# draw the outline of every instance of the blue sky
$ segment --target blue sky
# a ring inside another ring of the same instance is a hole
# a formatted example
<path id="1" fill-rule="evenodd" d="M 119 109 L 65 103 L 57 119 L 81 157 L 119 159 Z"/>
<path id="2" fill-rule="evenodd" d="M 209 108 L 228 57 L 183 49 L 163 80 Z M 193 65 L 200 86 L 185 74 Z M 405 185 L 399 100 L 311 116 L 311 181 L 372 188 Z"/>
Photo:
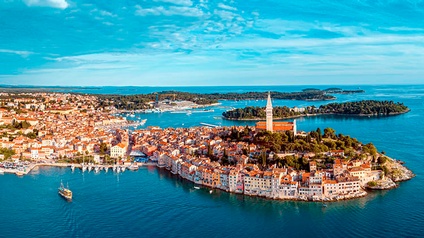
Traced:
<path id="1" fill-rule="evenodd" d="M 29 85 L 145 85 L 153 86 L 166 85 L 280 85 L 319 84 L 407 84 L 424 83 L 424 0 L 324 0 L 318 1 L 302 0 L 125 0 L 0 0 L 0 84 Z"/>

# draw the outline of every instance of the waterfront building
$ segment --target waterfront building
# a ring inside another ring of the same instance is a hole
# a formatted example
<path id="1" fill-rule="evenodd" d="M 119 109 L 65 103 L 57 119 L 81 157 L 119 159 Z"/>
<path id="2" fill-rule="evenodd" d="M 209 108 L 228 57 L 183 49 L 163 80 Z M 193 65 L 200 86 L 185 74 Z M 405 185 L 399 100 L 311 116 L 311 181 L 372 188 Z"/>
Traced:
<path id="1" fill-rule="evenodd" d="M 111 147 L 110 151 L 110 155 L 112 158 L 125 157 L 125 156 L 127 149 L 126 145 L 122 143 L 120 143 L 116 145 Z"/>

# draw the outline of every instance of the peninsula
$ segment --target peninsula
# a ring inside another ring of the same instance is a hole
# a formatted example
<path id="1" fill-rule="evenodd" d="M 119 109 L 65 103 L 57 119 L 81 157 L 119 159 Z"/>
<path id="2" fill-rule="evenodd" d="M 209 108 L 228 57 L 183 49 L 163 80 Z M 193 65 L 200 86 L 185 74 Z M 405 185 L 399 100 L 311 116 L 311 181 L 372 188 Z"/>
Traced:
<path id="1" fill-rule="evenodd" d="M 319 201 L 330 201 L 365 196 L 367 188 L 380 189 L 388 189 L 397 186 L 395 182 L 411 179 L 414 175 L 399 162 L 379 153 L 372 143 L 364 144 L 351 137 L 336 133 L 330 128 L 308 132 L 297 131 L 296 122 L 290 123 L 272 122 L 272 106 L 269 94 L 266 113 L 266 122 L 263 126 L 170 128 L 164 129 L 153 127 L 132 131 L 124 128 L 132 124 L 124 118 L 115 115 L 116 108 L 112 106 L 103 106 L 104 100 L 95 95 L 81 95 L 57 93 L 0 93 L 0 127 L 2 135 L 0 154 L 0 172 L 12 172 L 22 176 L 38 165 L 81 167 L 83 171 L 88 168 L 94 168 L 96 172 L 112 167 L 116 173 L 135 168 L 148 162 L 195 183 L 211 189 L 221 189 L 226 191 L 275 199 L 283 199 Z M 148 156 L 142 160 L 136 158 L 144 155 Z"/>

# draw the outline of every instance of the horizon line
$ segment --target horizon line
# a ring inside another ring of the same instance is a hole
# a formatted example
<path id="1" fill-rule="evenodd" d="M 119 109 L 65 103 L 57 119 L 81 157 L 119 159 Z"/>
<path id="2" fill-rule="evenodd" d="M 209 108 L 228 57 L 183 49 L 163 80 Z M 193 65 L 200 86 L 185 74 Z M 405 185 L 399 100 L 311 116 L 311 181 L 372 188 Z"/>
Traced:
<path id="1" fill-rule="evenodd" d="M 405 86 L 408 85 L 412 86 L 417 85 L 424 85 L 424 82 L 420 83 L 411 83 L 413 84 L 405 83 L 384 83 L 380 84 L 376 83 L 370 84 L 273 84 L 265 85 L 259 84 L 237 85 L 47 85 L 25 84 L 0 84 L 0 87 L 65 87 L 122 87 L 252 87 L 256 86 L 258 87 L 281 86 L 370 86 L 401 85 Z"/>

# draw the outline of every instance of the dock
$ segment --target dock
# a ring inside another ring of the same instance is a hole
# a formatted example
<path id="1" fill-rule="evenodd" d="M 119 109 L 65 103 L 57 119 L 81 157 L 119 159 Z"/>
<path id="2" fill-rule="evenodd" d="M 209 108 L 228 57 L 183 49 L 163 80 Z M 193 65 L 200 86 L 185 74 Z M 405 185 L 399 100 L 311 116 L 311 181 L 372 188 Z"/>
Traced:
<path id="1" fill-rule="evenodd" d="M 201 122 L 200 125 L 209 127 L 214 128 L 220 127 L 221 126 L 217 125 L 206 123 Z"/>

